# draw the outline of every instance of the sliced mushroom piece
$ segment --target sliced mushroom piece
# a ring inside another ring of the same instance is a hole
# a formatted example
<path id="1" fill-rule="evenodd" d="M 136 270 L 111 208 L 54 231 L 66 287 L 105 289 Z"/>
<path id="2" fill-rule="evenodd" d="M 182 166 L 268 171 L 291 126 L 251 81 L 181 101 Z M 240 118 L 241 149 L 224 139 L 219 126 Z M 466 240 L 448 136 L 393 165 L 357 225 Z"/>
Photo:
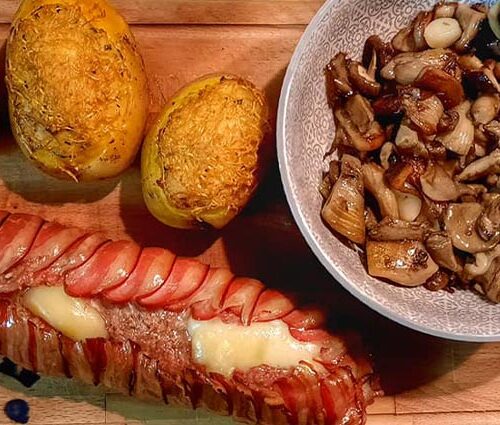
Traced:
<path id="1" fill-rule="evenodd" d="M 415 221 L 420 222 L 428 223 L 430 228 L 435 231 L 441 231 L 441 224 L 448 205 L 447 203 L 433 201 L 424 195 L 423 198 L 421 213 Z"/>
<path id="2" fill-rule="evenodd" d="M 446 232 L 434 232 L 427 237 L 425 241 L 425 245 L 429 253 L 435 262 L 440 266 L 457 273 L 461 273 L 463 269 L 463 266 L 460 260 L 456 255 L 453 249 L 452 241 Z"/>
<path id="3" fill-rule="evenodd" d="M 477 278 L 477 281 L 482 285 L 482 289 L 489 300 L 495 303 L 500 303 L 500 259 L 497 258 L 492 264 L 488 270 L 485 274 Z"/>
<path id="4" fill-rule="evenodd" d="M 500 244 L 490 251 L 477 253 L 476 252 L 474 262 L 466 264 L 464 268 L 464 278 L 467 280 L 472 280 L 487 273 L 494 261 L 498 258 L 500 258 Z"/>
<path id="5" fill-rule="evenodd" d="M 470 164 L 456 177 L 457 181 L 466 181 L 475 180 L 482 177 L 492 174 L 500 173 L 500 149 L 497 149 L 489 155 L 479 159 L 475 161 Z"/>
<path id="6" fill-rule="evenodd" d="M 410 25 L 401 29 L 393 38 L 391 42 L 392 47 L 397 51 L 402 52 L 412 52 L 416 50 L 415 40 L 413 36 L 413 25 Z"/>
<path id="7" fill-rule="evenodd" d="M 484 94 L 477 99 L 473 104 L 471 108 L 471 114 L 476 124 L 487 124 L 494 120 L 500 110 L 500 96 L 497 94 Z"/>
<path id="8" fill-rule="evenodd" d="M 322 209 L 322 217 L 331 227 L 335 231 L 357 244 L 363 244 L 365 240 L 365 222 L 364 216 L 365 208 L 363 179 L 360 160 L 350 155 L 345 154 L 342 158 L 341 163 L 341 173 L 331 192 L 330 196 Z"/>
<path id="9" fill-rule="evenodd" d="M 453 131 L 458 123 L 459 119 L 459 115 L 456 111 L 448 110 L 446 111 L 445 111 L 440 120 L 437 127 L 438 133 L 447 132 Z"/>
<path id="10" fill-rule="evenodd" d="M 396 153 L 396 148 L 394 144 L 390 142 L 385 142 L 380 151 L 380 160 L 382 167 L 384 170 L 388 170 L 396 158 L 397 152 Z"/>
<path id="11" fill-rule="evenodd" d="M 447 49 L 430 49 L 417 53 L 401 53 L 396 56 L 386 65 L 381 69 L 381 76 L 387 80 L 396 80 L 397 83 L 404 85 L 412 84 L 417 78 L 424 68 L 429 66 L 441 69 L 450 68 L 452 65 L 457 63 L 457 57 L 453 52 Z"/>
<path id="12" fill-rule="evenodd" d="M 334 112 L 335 117 L 339 125 L 345 133 L 350 144 L 359 151 L 364 152 L 372 151 L 379 148 L 385 141 L 385 133 L 381 126 L 374 118 L 374 113 L 369 102 L 365 98 L 357 94 L 348 99 L 345 104 L 344 108 L 337 108 Z"/>
<path id="13" fill-rule="evenodd" d="M 456 42 L 454 46 L 457 51 L 464 51 L 468 49 L 471 42 L 478 34 L 481 24 L 486 17 L 486 14 L 472 8 L 468 5 L 461 2 L 457 7 L 455 14 L 455 18 L 458 20 L 463 31 L 462 35 L 458 41 Z"/>
<path id="14" fill-rule="evenodd" d="M 386 217 L 370 229 L 368 233 L 370 240 L 379 241 L 392 241 L 413 240 L 424 241 L 425 234 L 428 230 L 428 226 L 423 223 L 410 222 L 389 217 Z"/>
<path id="15" fill-rule="evenodd" d="M 471 107 L 470 101 L 465 101 L 453 109 L 453 111 L 457 112 L 459 116 L 458 122 L 455 128 L 451 131 L 438 136 L 436 140 L 448 149 L 461 155 L 466 155 L 472 146 L 474 141 L 474 125 L 467 115 Z"/>
<path id="16" fill-rule="evenodd" d="M 456 9 L 459 3 L 455 2 L 445 2 L 447 3 L 439 2 L 434 8 L 434 17 L 435 19 L 444 18 L 452 18 L 455 14 Z"/>
<path id="17" fill-rule="evenodd" d="M 483 211 L 483 207 L 478 203 L 465 202 L 458 204 L 459 203 L 450 204 L 446 212 L 444 219 L 445 229 L 450 236 L 454 247 L 462 251 L 474 254 L 480 252 L 488 251 L 494 247 L 499 241 L 494 239 L 486 241 L 479 235 L 476 225 L 478 219 Z"/>
<path id="18" fill-rule="evenodd" d="M 425 135 L 432 135 L 437 133 L 438 124 L 444 112 L 444 108 L 443 105 L 437 96 L 433 95 L 425 99 L 417 99 L 407 96 L 403 96 L 403 107 L 406 113 L 406 117 Z"/>
<path id="19" fill-rule="evenodd" d="M 383 217 L 399 218 L 399 211 L 396 196 L 386 184 L 384 180 L 384 169 L 375 163 L 369 163 L 362 166 L 363 180 L 366 188 L 376 199 L 381 213 Z"/>
<path id="20" fill-rule="evenodd" d="M 403 151 L 414 155 L 420 157 L 428 158 L 428 152 L 426 147 L 424 143 L 420 140 L 417 132 L 413 130 L 409 127 L 408 123 L 403 122 L 400 127 L 396 136 L 395 141 L 396 146 Z"/>
<path id="21" fill-rule="evenodd" d="M 329 196 L 331 192 L 332 187 L 332 183 L 327 173 L 323 178 L 321 183 L 319 187 L 319 191 L 325 201 Z"/>
<path id="22" fill-rule="evenodd" d="M 418 76 L 415 82 L 415 86 L 422 89 L 428 90 L 436 94 L 443 104 L 446 109 L 452 108 L 459 105 L 464 100 L 465 96 L 461 82 L 453 76 L 444 71 L 444 70 L 433 67 L 425 67 Z"/>
<path id="23" fill-rule="evenodd" d="M 480 236 L 486 241 L 495 240 L 500 241 L 500 197 L 495 197 L 491 201 L 486 203 L 484 210 L 479 217 L 477 223 L 477 230 Z"/>
<path id="24" fill-rule="evenodd" d="M 362 95 L 370 97 L 375 97 L 379 95 L 381 89 L 381 85 L 377 82 L 373 76 L 369 75 L 367 70 L 358 62 L 352 61 L 348 67 L 349 75 L 349 79 L 351 83 Z"/>
<path id="25" fill-rule="evenodd" d="M 448 172 L 440 165 L 432 162 L 427 168 L 425 173 L 420 178 L 422 190 L 426 196 L 434 201 L 443 202 L 450 201 L 454 201 L 465 195 L 476 196 L 484 190 L 484 187 L 477 185 L 478 187 L 456 183 Z"/>
<path id="26" fill-rule="evenodd" d="M 430 158 L 434 160 L 445 160 L 447 157 L 447 152 L 445 147 L 438 141 L 434 138 L 433 140 L 428 140 L 425 142 L 425 146 L 428 152 Z"/>
<path id="27" fill-rule="evenodd" d="M 360 94 L 356 94 L 348 99 L 345 104 L 345 110 L 361 133 L 364 134 L 368 132 L 371 129 L 372 125 L 375 121 L 374 113 L 369 101 Z"/>
<path id="28" fill-rule="evenodd" d="M 353 94 L 353 89 L 349 81 L 348 74 L 348 62 L 345 53 L 340 52 L 332 59 L 326 67 L 325 71 L 327 86 L 327 95 L 329 102 L 333 105 L 338 97 L 345 97 Z"/>
<path id="29" fill-rule="evenodd" d="M 481 60 L 476 56 L 472 54 L 466 54 L 458 57 L 458 63 L 460 67 L 463 71 L 468 72 L 476 70 L 480 70 L 483 66 L 483 64 Z"/>
<path id="30" fill-rule="evenodd" d="M 367 68 L 369 68 L 372 62 L 374 54 L 376 56 L 377 68 L 384 67 L 392 58 L 396 54 L 391 44 L 383 42 L 381 38 L 377 35 L 372 35 L 367 39 L 365 43 L 362 58 L 363 56 L 363 65 Z"/>
<path id="31" fill-rule="evenodd" d="M 424 284 L 439 268 L 426 250 L 422 242 L 409 240 L 403 241 L 374 241 L 368 240 L 366 247 L 368 269 L 368 273 L 372 276 L 386 279 L 404 286 L 413 287 Z"/>
<path id="32" fill-rule="evenodd" d="M 488 18 L 491 29 L 495 35 L 496 37 L 500 39 L 500 23 L 499 19 L 500 11 L 500 3 L 496 1 L 496 4 L 490 8 L 488 15 Z"/>

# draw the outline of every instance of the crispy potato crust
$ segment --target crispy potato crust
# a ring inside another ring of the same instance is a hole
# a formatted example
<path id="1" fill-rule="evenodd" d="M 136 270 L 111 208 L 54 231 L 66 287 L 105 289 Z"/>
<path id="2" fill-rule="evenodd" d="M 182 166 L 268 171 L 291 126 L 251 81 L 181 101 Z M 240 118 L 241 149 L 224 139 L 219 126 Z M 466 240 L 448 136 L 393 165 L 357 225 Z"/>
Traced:
<path id="1" fill-rule="evenodd" d="M 217 75 L 205 77 L 184 88 L 173 98 L 161 115 L 159 121 L 150 132 L 143 147 L 142 167 L 144 195 L 147 205 L 155 216 L 166 224 L 176 227 L 187 228 L 195 227 L 203 222 L 220 229 L 241 211 L 255 191 L 261 172 L 264 145 L 269 134 L 268 109 L 264 96 L 250 83 L 237 77 Z"/>
<path id="2" fill-rule="evenodd" d="M 11 123 L 14 135 L 23 152 L 43 170 L 54 176 L 78 181 L 99 179 L 113 176 L 124 170 L 132 161 L 140 145 L 146 120 L 148 103 L 147 84 L 143 63 L 127 25 L 118 13 L 101 0 L 64 0 L 56 2 L 48 0 L 27 0 L 22 3 L 13 23 L 7 46 L 6 75 Z"/>

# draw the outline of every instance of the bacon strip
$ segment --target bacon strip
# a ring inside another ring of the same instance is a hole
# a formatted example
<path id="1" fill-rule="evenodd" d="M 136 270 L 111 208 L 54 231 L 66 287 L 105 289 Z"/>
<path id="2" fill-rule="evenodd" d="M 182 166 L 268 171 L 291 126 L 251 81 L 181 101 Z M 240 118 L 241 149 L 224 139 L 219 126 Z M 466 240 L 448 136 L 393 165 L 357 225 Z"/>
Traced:
<path id="1" fill-rule="evenodd" d="M 331 334 L 325 327 L 325 316 L 318 308 L 298 309 L 294 299 L 274 290 L 267 289 L 257 279 L 235 278 L 229 270 L 212 268 L 188 258 L 175 258 L 174 254 L 159 248 L 141 248 L 129 241 L 110 242 L 103 236 L 44 222 L 38 217 L 0 212 L 0 295 L 0 353 L 23 366 L 45 374 L 73 377 L 89 383 L 106 385 L 137 397 L 205 408 L 240 419 L 265 424 L 285 423 L 296 424 L 364 424 L 366 419 L 366 407 L 380 391 L 368 357 L 362 352 L 350 350 L 356 345 L 348 336 Z M 236 370 L 231 377 L 207 372 L 204 366 L 194 362 L 187 325 L 188 319 L 209 320 L 215 318 L 250 327 L 253 322 L 281 320 L 288 325 L 292 336 L 298 340 L 319 345 L 321 355 L 312 363 L 284 369 L 263 364 L 245 371 Z M 76 341 L 71 340 L 29 312 L 22 304 L 21 297 L 26 289 L 38 285 L 64 285 L 68 294 L 91 299 L 105 321 L 109 337 Z"/>

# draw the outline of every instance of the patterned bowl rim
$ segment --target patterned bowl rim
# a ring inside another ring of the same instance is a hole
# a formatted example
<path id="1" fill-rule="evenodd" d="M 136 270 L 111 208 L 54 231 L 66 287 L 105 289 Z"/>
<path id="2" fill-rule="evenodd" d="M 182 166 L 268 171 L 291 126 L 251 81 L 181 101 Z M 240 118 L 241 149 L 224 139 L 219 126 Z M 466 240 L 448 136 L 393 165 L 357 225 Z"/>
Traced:
<path id="1" fill-rule="evenodd" d="M 333 7 L 339 0 L 327 0 L 312 19 L 299 41 L 289 64 L 282 86 L 279 103 L 277 121 L 277 152 L 282 183 L 288 203 L 295 221 L 307 243 L 321 263 L 342 286 L 354 296 L 375 311 L 391 320 L 411 329 L 430 335 L 451 340 L 469 342 L 495 342 L 500 341 L 500 335 L 477 335 L 453 333 L 419 324 L 394 311 L 361 292 L 355 284 L 350 282 L 328 259 L 321 249 L 316 239 L 312 236 L 295 200 L 290 180 L 291 169 L 289 167 L 286 156 L 285 124 L 287 119 L 287 112 L 291 87 L 299 67 L 299 63 L 307 44 L 320 22 L 331 7 Z"/>

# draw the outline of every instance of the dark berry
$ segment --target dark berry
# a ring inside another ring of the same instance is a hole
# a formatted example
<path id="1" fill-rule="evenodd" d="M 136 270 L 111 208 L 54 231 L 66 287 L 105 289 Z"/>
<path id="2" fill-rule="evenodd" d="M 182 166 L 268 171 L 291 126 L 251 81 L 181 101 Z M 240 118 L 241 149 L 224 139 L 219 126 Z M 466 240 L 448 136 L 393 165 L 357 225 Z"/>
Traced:
<path id="1" fill-rule="evenodd" d="M 26 424 L 29 420 L 29 407 L 28 403 L 24 400 L 20 399 L 14 399 L 7 402 L 4 408 L 4 412 L 8 418 L 17 423 Z"/>

